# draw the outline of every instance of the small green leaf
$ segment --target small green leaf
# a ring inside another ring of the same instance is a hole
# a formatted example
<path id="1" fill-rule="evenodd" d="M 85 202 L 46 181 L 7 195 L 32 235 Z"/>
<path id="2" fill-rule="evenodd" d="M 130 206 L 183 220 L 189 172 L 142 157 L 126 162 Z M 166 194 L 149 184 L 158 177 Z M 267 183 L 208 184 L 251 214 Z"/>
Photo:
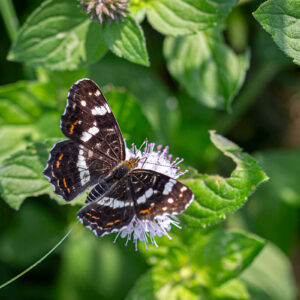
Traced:
<path id="1" fill-rule="evenodd" d="M 164 45 L 164 54 L 167 60 L 167 67 L 172 76 L 177 79 L 179 83 L 183 85 L 191 96 L 203 104 L 215 108 L 230 109 L 231 102 L 239 90 L 245 78 L 246 71 L 249 65 L 249 52 L 241 55 L 237 55 L 224 43 L 219 29 L 209 31 L 201 32 L 193 35 L 175 38 L 171 37 L 166 37 Z"/>
<path id="2" fill-rule="evenodd" d="M 248 198 L 261 182 L 268 180 L 267 176 L 257 164 L 254 158 L 244 152 L 235 144 L 223 137 L 211 131 L 210 136 L 211 140 L 215 146 L 234 161 L 238 165 L 229 178 L 224 178 L 220 176 L 203 175 L 199 174 L 190 179 L 184 181 L 193 191 L 195 195 L 195 199 L 189 208 L 181 217 L 184 222 L 189 226 L 193 227 L 206 226 L 224 220 L 227 214 L 235 211 L 245 204 Z"/>
<path id="3" fill-rule="evenodd" d="M 35 10 L 28 19 L 19 32 L 17 38 L 7 58 L 11 60 L 24 62 L 33 67 L 42 67 L 54 70 L 73 70 L 90 64 L 98 60 L 107 50 L 107 45 L 101 40 L 99 24 L 88 19 L 85 14 L 81 13 L 74 0 L 48 0 Z"/>
<path id="4" fill-rule="evenodd" d="M 300 34 L 299 30 L 300 14 L 299 15 L 300 7 L 300 0 L 268 0 L 261 5 L 254 13 L 254 16 L 257 20 L 262 26 L 273 38 L 275 42 L 285 54 L 292 58 L 293 58 L 294 63 L 300 65 Z"/>
<path id="5" fill-rule="evenodd" d="M 103 38 L 107 44 L 110 50 L 116 55 L 138 64 L 149 66 L 148 54 L 147 53 L 145 38 L 141 27 L 129 13 L 124 21 L 117 23 L 113 22 L 108 25 L 103 25 L 102 34 Z"/>
<path id="6" fill-rule="evenodd" d="M 242 274 L 241 278 L 246 284 L 249 290 L 252 299 L 265 300 L 269 299 L 276 300 L 289 300 L 297 298 L 297 285 L 294 278 L 292 265 L 288 257 L 277 247 L 273 244 L 269 242 L 251 266 Z"/>
<path id="7" fill-rule="evenodd" d="M 29 146 L 25 150 L 21 150 L 15 153 L 3 161 L 0 165 L 0 187 L 1 195 L 6 202 L 13 208 L 18 209 L 26 197 L 37 196 L 43 194 L 49 194 L 51 198 L 55 199 L 60 203 L 65 203 L 60 197 L 53 192 L 53 188 L 47 179 L 43 176 L 43 171 L 47 163 L 49 156 L 49 152 L 53 145 L 53 140 L 44 143 L 36 142 Z M 72 204 L 82 203 L 83 197 L 78 197 L 75 202 L 72 200 Z"/>
<path id="8" fill-rule="evenodd" d="M 219 286 L 219 285 L 237 277 L 244 270 L 248 267 L 263 248 L 265 244 L 264 241 L 256 236 L 242 232 L 218 230 L 209 235 L 208 240 L 202 244 L 198 244 L 193 250 L 191 259 L 198 268 L 200 268 L 200 275 L 207 286 Z"/>
<path id="9" fill-rule="evenodd" d="M 147 16 L 150 23 L 156 30 L 166 35 L 176 36 L 194 33 L 217 25 L 221 23 L 224 17 L 228 15 L 231 9 L 237 2 L 237 0 L 203 0 L 199 1 L 189 0 L 152 0 L 147 2 Z"/>

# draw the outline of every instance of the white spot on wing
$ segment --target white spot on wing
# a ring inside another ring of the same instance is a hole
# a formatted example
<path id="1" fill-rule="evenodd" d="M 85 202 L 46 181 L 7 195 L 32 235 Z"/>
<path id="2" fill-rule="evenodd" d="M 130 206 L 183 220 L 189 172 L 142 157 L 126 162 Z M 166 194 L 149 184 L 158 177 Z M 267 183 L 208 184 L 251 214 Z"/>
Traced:
<path id="1" fill-rule="evenodd" d="M 92 110 L 92 114 L 95 115 L 105 115 L 107 112 L 106 108 L 103 106 L 99 106 L 101 107 L 96 107 L 93 109 Z"/>
<path id="2" fill-rule="evenodd" d="M 101 94 L 100 91 L 101 90 L 96 90 L 95 95 L 95 96 L 99 96 Z"/>
<path id="3" fill-rule="evenodd" d="M 89 129 L 88 132 L 93 135 L 97 134 L 99 131 L 100 130 L 96 127 L 93 127 Z"/>
<path id="4" fill-rule="evenodd" d="M 175 180 L 171 179 L 165 184 L 165 186 L 163 191 L 163 195 L 168 195 L 171 191 L 173 187 L 176 182 Z"/>
<path id="5" fill-rule="evenodd" d="M 172 204 L 174 201 L 172 198 L 169 198 L 168 201 L 168 203 Z"/>
<path id="6" fill-rule="evenodd" d="M 145 203 L 147 198 L 145 197 L 147 196 L 143 195 L 137 199 L 137 202 L 138 204 Z"/>
<path id="7" fill-rule="evenodd" d="M 92 136 L 91 134 L 87 132 L 83 132 L 82 137 L 81 135 L 81 140 L 84 142 L 88 141 L 88 139 L 89 141 Z"/>
<path id="8" fill-rule="evenodd" d="M 86 105 L 86 101 L 82 100 L 81 103 L 81 105 L 85 107 Z"/>

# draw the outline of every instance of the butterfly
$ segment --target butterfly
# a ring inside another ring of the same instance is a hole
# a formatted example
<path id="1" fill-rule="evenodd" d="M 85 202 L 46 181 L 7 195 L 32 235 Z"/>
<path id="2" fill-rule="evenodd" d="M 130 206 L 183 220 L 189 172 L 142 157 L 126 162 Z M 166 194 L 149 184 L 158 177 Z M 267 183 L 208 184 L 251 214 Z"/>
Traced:
<path id="1" fill-rule="evenodd" d="M 126 147 L 118 124 L 105 97 L 96 83 L 86 78 L 78 81 L 71 86 L 67 98 L 67 104 L 60 123 L 62 132 L 68 139 L 55 144 L 51 150 L 49 159 L 44 174 L 54 187 L 54 191 L 66 201 L 70 201 L 89 188 L 93 187 L 86 198 L 86 204 L 78 213 L 78 217 L 84 226 L 94 231 L 96 235 L 101 236 L 124 229 L 135 218 L 141 221 L 153 221 L 159 216 L 181 214 L 193 200 L 193 193 L 189 187 L 166 175 L 150 169 L 142 169 L 141 158 L 135 157 L 127 157 Z"/>

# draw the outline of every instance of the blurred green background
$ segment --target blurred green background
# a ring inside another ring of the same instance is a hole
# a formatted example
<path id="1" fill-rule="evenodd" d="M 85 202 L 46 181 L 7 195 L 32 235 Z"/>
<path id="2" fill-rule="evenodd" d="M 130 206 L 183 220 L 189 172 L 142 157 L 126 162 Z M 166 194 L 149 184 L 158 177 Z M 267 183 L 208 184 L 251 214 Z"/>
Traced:
<path id="1" fill-rule="evenodd" d="M 265 32 L 252 15 L 261 1 L 241 1 L 232 11 L 224 24 L 225 42 L 238 54 L 251 50 L 250 66 L 244 84 L 234 100 L 231 112 L 209 108 L 191 98 L 185 90 L 169 73 L 163 53 L 163 36 L 156 31 L 145 21 L 141 24 L 145 34 L 151 64 L 149 68 L 139 66 L 107 53 L 104 58 L 87 68 L 74 71 L 57 72 L 32 68 L 24 64 L 8 61 L 6 57 L 12 43 L 3 22 L 0 18 L 0 85 L 6 87 L 0 91 L 0 159 L 4 158 L 8 153 L 21 148 L 36 135 L 40 139 L 51 137 L 62 137 L 59 127 L 59 118 L 64 109 L 67 92 L 71 84 L 82 77 L 88 76 L 102 86 L 127 140 L 139 144 L 146 138 L 170 146 L 170 152 L 185 158 L 185 166 L 193 166 L 201 173 L 229 175 L 233 168 L 233 163 L 214 148 L 209 139 L 208 130 L 215 129 L 258 159 L 259 163 L 271 179 L 260 187 L 243 208 L 218 227 L 246 229 L 270 242 L 254 263 L 242 276 L 250 291 L 252 299 L 295 299 L 300 283 L 300 241 L 299 237 L 300 177 L 300 70 L 275 44 L 269 34 Z M 109 236 L 100 239 L 81 226 L 77 226 L 65 242 L 39 266 L 0 292 L 0 299 L 124 299 L 138 278 L 150 267 L 141 252 L 135 252 L 132 245 L 124 248 L 123 241 L 113 244 L 113 237 Z M 38 259 L 52 247 L 75 221 L 75 216 L 79 206 L 59 205 L 46 195 L 27 198 L 19 211 L 10 208 L 4 201 L 0 201 L 0 283 L 4 282 L 23 270 Z M 33 109 L 29 112 L 19 107 L 18 101 L 25 101 L 31 95 L 24 95 L 24 99 L 18 99 L 10 89 L 16 81 L 33 80 L 50 77 L 50 82 L 32 87 L 36 94 L 40 93 L 45 102 L 41 113 Z M 42 1 L 33 0 L 13 1 L 19 22 L 23 24 L 29 15 Z M 6 107 L 5 100 L 14 103 L 16 110 L 16 125 L 19 121 L 20 138 L 11 132 L 9 111 Z M 114 97 L 122 97 L 126 102 L 123 116 L 114 106 Z M 54 109 L 55 101 L 59 103 L 59 113 Z M 131 118 L 141 118 L 131 124 Z M 139 109 L 148 117 L 138 113 Z M 35 128 L 33 134 L 31 123 Z"/>

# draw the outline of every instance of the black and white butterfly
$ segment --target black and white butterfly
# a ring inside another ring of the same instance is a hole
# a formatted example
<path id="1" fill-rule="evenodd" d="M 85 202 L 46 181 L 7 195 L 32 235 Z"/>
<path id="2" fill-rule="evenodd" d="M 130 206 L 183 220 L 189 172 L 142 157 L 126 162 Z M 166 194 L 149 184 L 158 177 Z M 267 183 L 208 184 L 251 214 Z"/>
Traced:
<path id="1" fill-rule="evenodd" d="M 64 113 L 61 118 L 61 129 L 64 135 L 70 139 L 58 143 L 51 149 L 48 163 L 43 174 L 49 179 L 57 194 L 67 201 L 70 201 L 88 188 L 94 186 L 87 197 L 85 206 L 79 211 L 78 216 L 83 225 L 94 231 L 98 236 L 119 231 L 125 227 L 135 218 L 142 221 L 151 221 L 160 216 L 178 214 L 184 211 L 193 199 L 193 192 L 185 185 L 163 174 L 147 169 L 138 168 L 139 158 L 126 158 L 126 150 L 121 131 L 108 103 L 96 83 L 89 79 L 81 79 L 71 86 L 67 99 L 67 105 Z"/>

